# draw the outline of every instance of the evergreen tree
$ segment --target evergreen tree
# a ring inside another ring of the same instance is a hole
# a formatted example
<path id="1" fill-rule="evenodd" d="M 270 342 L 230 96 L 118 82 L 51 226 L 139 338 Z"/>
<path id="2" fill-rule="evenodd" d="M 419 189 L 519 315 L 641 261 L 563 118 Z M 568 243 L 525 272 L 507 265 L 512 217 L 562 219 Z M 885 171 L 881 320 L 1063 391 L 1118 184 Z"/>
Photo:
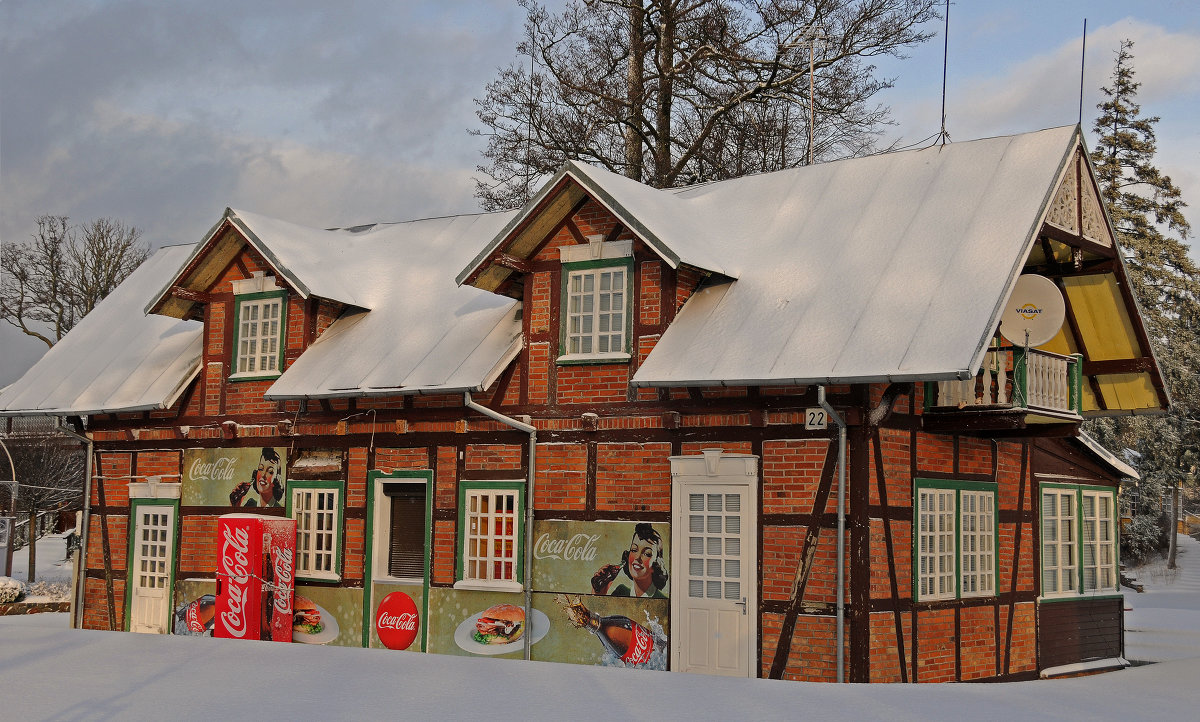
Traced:
<path id="1" fill-rule="evenodd" d="M 1136 556 L 1149 545 L 1138 536 L 1151 532 L 1145 516 L 1159 517 L 1158 505 L 1146 497 L 1194 483 L 1200 448 L 1200 387 L 1194 371 L 1200 363 L 1200 271 L 1190 257 L 1186 240 L 1191 229 L 1183 214 L 1184 204 L 1179 188 L 1155 166 L 1156 140 L 1154 129 L 1159 117 L 1140 117 L 1140 106 L 1135 100 L 1140 83 L 1134 81 L 1132 42 L 1124 39 L 1117 52 L 1111 87 L 1101 88 L 1107 99 L 1096 107 L 1101 111 L 1092 129 L 1099 139 L 1090 156 L 1124 256 L 1133 289 L 1173 404 L 1166 416 L 1132 419 L 1106 419 L 1092 424 L 1092 429 L 1106 444 L 1137 450 L 1137 466 L 1142 479 L 1140 508 L 1133 511 L 1135 523 L 1122 541 L 1124 550 Z M 1174 533 L 1170 534 L 1172 567 L 1174 562 Z"/>

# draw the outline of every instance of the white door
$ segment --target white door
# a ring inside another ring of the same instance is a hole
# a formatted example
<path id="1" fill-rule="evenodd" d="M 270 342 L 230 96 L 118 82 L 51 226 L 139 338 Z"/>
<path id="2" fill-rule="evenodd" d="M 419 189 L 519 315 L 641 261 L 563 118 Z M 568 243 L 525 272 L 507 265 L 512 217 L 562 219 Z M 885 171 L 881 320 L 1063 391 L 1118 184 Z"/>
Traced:
<path id="1" fill-rule="evenodd" d="M 167 633 L 170 616 L 170 574 L 173 564 L 172 556 L 174 547 L 175 506 L 153 505 L 136 506 L 133 533 L 134 537 L 131 573 L 131 588 L 130 631 L 163 634 Z"/>
<path id="2" fill-rule="evenodd" d="M 750 455 L 709 453 L 705 456 L 672 458 L 673 492 L 672 641 L 672 668 L 678 671 L 755 678 L 758 624 L 756 563 L 757 537 L 757 458 Z"/>

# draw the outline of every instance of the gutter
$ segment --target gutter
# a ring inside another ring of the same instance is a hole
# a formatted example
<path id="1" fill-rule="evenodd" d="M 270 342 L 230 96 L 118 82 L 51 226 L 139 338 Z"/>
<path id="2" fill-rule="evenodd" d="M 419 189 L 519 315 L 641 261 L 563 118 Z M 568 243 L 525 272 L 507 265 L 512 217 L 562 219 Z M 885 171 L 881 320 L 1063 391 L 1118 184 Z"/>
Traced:
<path id="1" fill-rule="evenodd" d="M 847 433 L 847 428 L 844 420 L 827 401 L 825 386 L 817 386 L 817 401 L 838 427 L 838 495 L 837 499 L 836 582 L 837 589 L 836 606 L 836 667 L 837 671 L 836 682 L 844 683 L 844 657 L 845 579 L 844 546 L 846 491 L 846 465 L 845 452 Z"/>
<path id="2" fill-rule="evenodd" d="M 523 580 L 525 620 L 528 625 L 533 618 L 532 595 L 533 530 L 536 452 L 537 437 L 535 427 L 502 414 L 473 401 L 469 391 L 464 391 L 464 406 L 492 419 L 529 435 L 528 471 L 525 506 L 526 510 L 524 548 L 523 552 L 524 566 Z M 523 643 L 524 660 L 531 660 L 532 636 L 527 625 Z"/>

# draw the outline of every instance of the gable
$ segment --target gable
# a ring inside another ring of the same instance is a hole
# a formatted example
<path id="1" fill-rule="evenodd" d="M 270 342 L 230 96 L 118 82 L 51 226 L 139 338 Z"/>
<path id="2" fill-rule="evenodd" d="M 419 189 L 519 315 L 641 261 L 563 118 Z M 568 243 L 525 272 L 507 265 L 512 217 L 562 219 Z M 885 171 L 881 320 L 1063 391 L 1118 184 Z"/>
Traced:
<path id="1" fill-rule="evenodd" d="M 1112 227 L 1100 201 L 1094 172 L 1081 141 L 1077 145 L 1058 185 L 1037 240 L 1026 259 L 1025 270 L 1054 278 L 1066 302 L 1066 319 L 1058 334 L 1040 348 L 1054 353 L 1083 355 L 1083 415 L 1105 415 L 1121 413 L 1159 413 L 1170 404 L 1163 380 L 1129 286 L 1128 278 Z"/>

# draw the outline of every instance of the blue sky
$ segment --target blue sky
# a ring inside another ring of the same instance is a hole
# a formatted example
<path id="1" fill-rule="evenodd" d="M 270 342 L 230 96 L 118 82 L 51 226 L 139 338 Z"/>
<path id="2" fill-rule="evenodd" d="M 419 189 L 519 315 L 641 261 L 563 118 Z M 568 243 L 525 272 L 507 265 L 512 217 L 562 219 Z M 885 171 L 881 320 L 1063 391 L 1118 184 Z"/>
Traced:
<path id="1" fill-rule="evenodd" d="M 0 241 L 25 241 L 42 213 L 66 215 L 80 222 L 107 215 L 139 226 L 153 246 L 198 241 L 228 205 L 319 227 L 476 211 L 472 182 L 483 141 L 466 133 L 477 125 L 472 100 L 514 55 L 524 13 L 511 1 L 283 0 L 183 2 L 144 0 L 0 0 Z M 1088 132 L 1120 38 L 1132 38 L 1143 115 L 1158 115 L 1159 161 L 1195 206 L 1200 199 L 1200 48 L 1200 8 L 1182 0 L 1031 2 L 964 2 L 950 5 L 947 129 L 956 141 L 1075 123 L 1079 116 L 1080 41 L 1086 16 L 1088 35 L 1083 118 Z M 911 51 L 909 59 L 878 63 L 896 85 L 880 96 L 897 121 L 885 132 L 885 141 L 915 142 L 937 132 L 940 126 L 943 38 L 939 25 L 937 39 Z M 16 379 L 45 349 L 6 327 L 0 329 L 0 386 Z"/>

